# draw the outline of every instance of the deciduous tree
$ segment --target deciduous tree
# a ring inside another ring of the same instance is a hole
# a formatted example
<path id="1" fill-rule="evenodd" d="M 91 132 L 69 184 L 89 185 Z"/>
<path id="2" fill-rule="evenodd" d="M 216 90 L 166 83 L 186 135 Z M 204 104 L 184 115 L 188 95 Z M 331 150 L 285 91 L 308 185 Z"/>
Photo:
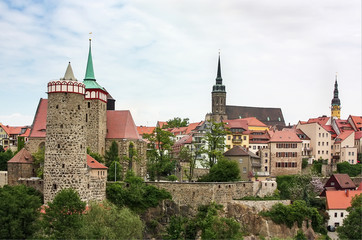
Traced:
<path id="1" fill-rule="evenodd" d="M 204 139 L 206 142 L 207 146 L 204 151 L 208 154 L 208 158 L 207 167 L 211 168 L 217 161 L 223 157 L 224 150 L 225 146 L 225 137 L 227 133 L 227 131 L 225 128 L 225 124 L 222 122 L 218 123 L 213 121 L 209 121 L 207 127 L 207 131 L 205 136 Z"/>
<path id="2" fill-rule="evenodd" d="M 186 118 L 182 119 L 178 117 L 175 117 L 175 118 L 168 120 L 166 126 L 165 124 L 163 128 L 172 128 L 187 127 L 189 124 L 189 118 Z"/>
<path id="3" fill-rule="evenodd" d="M 351 203 L 351 207 L 347 208 L 349 215 L 344 219 L 343 224 L 343 225 L 337 228 L 337 231 L 341 239 L 361 239 L 362 233 L 362 194 L 358 194 L 360 195 L 357 195 L 353 198 Z"/>

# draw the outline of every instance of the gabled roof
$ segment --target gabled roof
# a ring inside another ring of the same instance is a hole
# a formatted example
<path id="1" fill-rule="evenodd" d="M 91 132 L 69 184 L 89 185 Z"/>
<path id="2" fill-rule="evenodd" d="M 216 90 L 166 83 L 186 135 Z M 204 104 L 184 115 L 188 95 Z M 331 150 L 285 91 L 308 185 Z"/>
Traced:
<path id="1" fill-rule="evenodd" d="M 233 148 L 229 150 L 224 153 L 224 156 L 250 156 L 254 158 L 260 158 L 260 157 L 244 148 L 240 146 L 234 146 Z"/>
<path id="2" fill-rule="evenodd" d="M 273 135 L 271 137 L 269 142 L 302 142 L 299 138 L 295 132 L 291 131 L 275 131 Z"/>
<path id="3" fill-rule="evenodd" d="M 29 137 L 31 129 L 32 128 L 26 128 L 26 130 L 22 135 L 21 133 L 20 137 Z"/>
<path id="4" fill-rule="evenodd" d="M 320 124 L 322 126 L 326 125 L 327 123 L 330 119 L 330 117 L 324 116 L 316 118 L 311 118 L 306 122 L 309 123 L 315 123 L 315 122 Z"/>
<path id="5" fill-rule="evenodd" d="M 336 119 L 335 121 L 337 126 L 340 131 L 351 130 L 353 130 L 353 128 L 351 124 L 346 120 Z"/>
<path id="6" fill-rule="evenodd" d="M 188 134 L 194 130 L 204 122 L 202 120 L 201 122 L 191 123 L 187 126 L 186 134 Z"/>
<path id="7" fill-rule="evenodd" d="M 164 125 L 167 125 L 167 122 L 159 121 L 157 121 L 156 126 L 156 127 L 163 128 Z"/>
<path id="8" fill-rule="evenodd" d="M 267 127 L 267 125 L 260 121 L 255 117 L 249 117 L 247 118 L 246 118 L 241 119 L 247 121 L 248 126 L 266 127 Z"/>
<path id="9" fill-rule="evenodd" d="M 348 190 L 344 191 L 326 191 L 326 207 L 328 210 L 337 209 L 346 209 L 351 206 L 351 202 L 353 197 L 357 195 L 362 194 L 362 190 Z"/>
<path id="10" fill-rule="evenodd" d="M 92 157 L 91 156 L 87 154 L 87 163 L 88 167 L 89 167 L 93 169 L 107 169 L 107 167 L 100 163 Z"/>
<path id="11" fill-rule="evenodd" d="M 334 139 L 337 135 L 335 131 L 331 125 L 324 125 L 321 127 L 331 134 L 332 139 Z"/>
<path id="12" fill-rule="evenodd" d="M 46 127 L 47 109 L 48 99 L 43 99 L 41 98 L 38 105 L 36 113 L 34 117 L 34 118 L 31 131 L 29 137 L 45 137 L 46 135 Z"/>
<path id="13" fill-rule="evenodd" d="M 334 174 L 331 176 L 334 176 L 336 180 L 342 188 L 356 188 L 355 184 L 354 183 L 351 179 L 348 174 Z"/>
<path id="14" fill-rule="evenodd" d="M 109 139 L 141 139 L 137 131 L 137 129 L 132 117 L 132 116 L 129 110 L 119 110 L 115 111 L 111 110 L 107 110 L 107 133 L 106 138 Z"/>
<path id="15" fill-rule="evenodd" d="M 175 135 L 176 136 L 181 134 L 182 135 L 186 134 L 187 127 L 181 127 L 177 128 L 172 128 L 167 130 L 169 131 Z"/>
<path id="16" fill-rule="evenodd" d="M 187 144 L 191 144 L 192 142 L 192 135 L 191 133 L 183 137 L 178 141 L 173 145 L 175 146 Z"/>
<path id="17" fill-rule="evenodd" d="M 252 118 L 248 119 L 241 119 L 225 120 L 222 122 L 226 123 L 226 127 L 232 129 L 241 129 L 248 130 L 248 122 L 256 122 L 254 123 L 259 124 L 255 121 L 258 121 L 260 123 L 265 126 L 263 123 L 262 123 L 255 118 Z M 254 124 L 253 126 L 255 126 Z"/>
<path id="18" fill-rule="evenodd" d="M 352 134 L 354 133 L 353 129 L 351 132 L 351 130 L 347 130 L 342 132 L 336 137 L 335 141 L 336 140 L 335 142 L 338 143 L 343 141 Z"/>
<path id="19" fill-rule="evenodd" d="M 22 148 L 13 158 L 8 161 L 8 163 L 33 163 L 34 160 L 32 156 L 29 151 L 28 151 L 24 148 Z"/>
<path id="20" fill-rule="evenodd" d="M 150 134 L 154 131 L 155 127 L 138 126 L 137 126 L 137 130 L 139 135 L 148 134 Z"/>
<path id="21" fill-rule="evenodd" d="M 227 105 L 226 108 L 226 113 L 228 117 L 228 119 L 234 119 L 245 118 L 254 117 L 258 119 L 265 124 L 269 126 L 276 126 L 278 125 L 285 126 L 284 118 L 282 112 L 283 111 L 279 108 L 271 108 L 257 107 L 237 106 L 233 106 Z"/>
<path id="22" fill-rule="evenodd" d="M 352 125 L 353 126 L 355 131 L 357 130 L 362 131 L 362 116 L 351 116 L 350 114 L 349 119 L 351 119 Z"/>
<path id="23" fill-rule="evenodd" d="M 10 135 L 10 131 L 8 127 L 9 126 L 4 125 L 0 123 L 0 127 L 5 131 L 7 135 Z"/>
<path id="24" fill-rule="evenodd" d="M 355 140 L 358 140 L 362 138 L 362 131 L 359 131 L 355 132 Z"/>

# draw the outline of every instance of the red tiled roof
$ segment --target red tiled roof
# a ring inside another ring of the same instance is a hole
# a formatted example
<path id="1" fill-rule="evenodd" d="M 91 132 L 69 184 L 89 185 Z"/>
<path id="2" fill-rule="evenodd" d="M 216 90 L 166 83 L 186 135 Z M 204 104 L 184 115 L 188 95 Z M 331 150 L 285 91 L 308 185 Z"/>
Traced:
<path id="1" fill-rule="evenodd" d="M 267 127 L 267 125 L 266 125 L 262 122 L 257 119 L 258 118 L 252 117 L 248 117 L 250 118 L 242 118 L 242 120 L 246 120 L 248 124 L 248 126 L 254 126 L 263 127 Z"/>
<path id="2" fill-rule="evenodd" d="M 186 134 L 187 127 L 181 127 L 177 128 L 175 128 L 167 129 L 176 136 L 182 134 Z"/>
<path id="3" fill-rule="evenodd" d="M 188 144 L 192 143 L 192 134 L 189 134 L 183 137 L 178 141 L 173 145 L 175 146 L 181 145 Z"/>
<path id="4" fill-rule="evenodd" d="M 332 126 L 330 125 L 322 125 L 323 130 L 324 129 L 331 134 L 332 139 L 334 139 L 337 135 L 334 130 Z"/>
<path id="5" fill-rule="evenodd" d="M 355 140 L 361 139 L 362 137 L 362 131 L 359 131 L 355 132 Z"/>
<path id="6" fill-rule="evenodd" d="M 87 154 L 87 163 L 88 167 L 89 167 L 93 169 L 107 169 L 107 167 L 100 163 L 92 157 L 91 156 Z"/>
<path id="7" fill-rule="evenodd" d="M 335 121 L 337 125 L 338 129 L 342 130 L 340 131 L 347 130 L 353 130 L 353 128 L 350 123 L 346 120 L 336 119 Z"/>
<path id="8" fill-rule="evenodd" d="M 149 127 L 141 126 L 137 126 L 137 130 L 139 135 L 148 134 L 150 134 L 154 131 L 155 127 Z"/>
<path id="9" fill-rule="evenodd" d="M 359 185 L 359 188 L 358 186 L 357 190 L 361 190 L 362 192 L 362 181 Z"/>
<path id="10" fill-rule="evenodd" d="M 35 116 L 33 122 L 31 131 L 29 137 L 45 137 L 46 135 L 46 127 L 47 109 L 48 99 L 43 99 L 41 98 L 39 102 Z"/>
<path id="11" fill-rule="evenodd" d="M 336 144 L 337 142 L 341 142 L 343 141 L 352 134 L 354 133 L 353 129 L 351 132 L 351 130 L 347 130 L 342 132 L 336 137 Z"/>
<path id="12" fill-rule="evenodd" d="M 28 151 L 24 148 L 22 148 L 13 158 L 8 161 L 8 163 L 33 163 L 33 158 L 29 151 Z"/>
<path id="13" fill-rule="evenodd" d="M 231 128 L 229 129 L 238 128 L 242 128 L 246 130 L 248 130 L 248 120 L 242 119 L 234 119 L 232 120 L 225 120 L 222 122 L 226 123 L 226 127 Z M 250 120 L 250 122 L 254 122 L 256 121 Z M 254 119 L 258 120 L 255 118 L 254 118 Z"/>
<path id="14" fill-rule="evenodd" d="M 351 206 L 351 202 L 353 197 L 357 195 L 362 194 L 362 191 L 360 190 L 348 190 L 344 191 L 326 191 L 326 198 L 327 208 L 328 210 L 335 209 L 346 209 Z"/>
<path id="15" fill-rule="evenodd" d="M 10 135 L 10 131 L 9 126 L 4 125 L 0 123 L 0 127 L 4 128 L 2 129 L 8 134 L 6 135 Z"/>
<path id="16" fill-rule="evenodd" d="M 156 127 L 163 128 L 163 126 L 167 124 L 167 122 L 159 121 L 158 121 L 156 125 Z"/>
<path id="17" fill-rule="evenodd" d="M 296 134 L 295 132 L 291 131 L 276 131 L 272 136 L 270 139 L 270 142 L 302 142 Z"/>
<path id="18" fill-rule="evenodd" d="M 134 122 L 131 114 L 129 110 L 119 110 L 115 111 L 111 110 L 107 110 L 107 133 L 106 138 L 109 139 L 140 139 L 136 126 Z"/>
<path id="19" fill-rule="evenodd" d="M 186 133 L 187 134 L 196 129 L 196 127 L 200 126 L 203 122 L 203 121 L 195 123 L 190 123 L 187 128 Z"/>
<path id="20" fill-rule="evenodd" d="M 27 128 L 25 132 L 19 136 L 23 137 L 28 137 L 30 134 L 31 128 Z"/>
<path id="21" fill-rule="evenodd" d="M 362 116 L 350 116 L 351 119 L 353 123 L 357 129 L 358 131 L 358 129 L 362 129 Z"/>
<path id="22" fill-rule="evenodd" d="M 356 188 L 355 184 L 354 183 L 351 179 L 348 174 L 333 174 L 333 175 L 339 184 L 342 188 Z"/>
<path id="23" fill-rule="evenodd" d="M 315 122 L 320 124 L 322 126 L 327 125 L 325 124 L 329 121 L 330 117 L 320 117 L 316 118 L 312 118 L 307 121 L 307 123 L 315 123 Z"/>

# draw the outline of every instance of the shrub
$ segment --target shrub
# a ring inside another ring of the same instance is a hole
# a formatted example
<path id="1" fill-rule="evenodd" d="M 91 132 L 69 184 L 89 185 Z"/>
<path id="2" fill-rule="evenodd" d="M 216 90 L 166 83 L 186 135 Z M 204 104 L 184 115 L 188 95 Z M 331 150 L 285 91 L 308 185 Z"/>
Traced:
<path id="1" fill-rule="evenodd" d="M 209 173 L 201 177 L 198 181 L 201 182 L 226 182 L 239 181 L 240 179 L 240 172 L 239 167 L 237 162 L 229 160 L 221 159 L 218 162 L 212 166 Z"/>
<path id="2" fill-rule="evenodd" d="M 347 162 L 342 162 L 344 163 L 338 163 L 337 166 L 337 172 L 340 173 L 348 174 L 351 177 L 355 177 L 361 174 L 362 170 L 362 164 L 351 164 Z"/>
<path id="3" fill-rule="evenodd" d="M 302 161 L 302 169 L 305 169 L 308 165 L 308 158 L 303 158 Z"/>
<path id="4" fill-rule="evenodd" d="M 176 181 L 179 179 L 174 175 L 169 175 L 168 177 L 167 175 L 167 180 L 170 181 Z"/>

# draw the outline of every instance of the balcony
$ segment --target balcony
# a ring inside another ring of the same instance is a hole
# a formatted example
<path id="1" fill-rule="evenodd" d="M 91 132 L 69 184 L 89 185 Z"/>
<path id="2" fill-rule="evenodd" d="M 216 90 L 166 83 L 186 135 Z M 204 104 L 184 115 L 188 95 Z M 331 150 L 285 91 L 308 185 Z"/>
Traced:
<path id="1" fill-rule="evenodd" d="M 235 139 L 237 138 L 234 139 L 233 137 L 232 142 L 233 143 L 240 143 L 241 145 L 242 139 Z"/>

